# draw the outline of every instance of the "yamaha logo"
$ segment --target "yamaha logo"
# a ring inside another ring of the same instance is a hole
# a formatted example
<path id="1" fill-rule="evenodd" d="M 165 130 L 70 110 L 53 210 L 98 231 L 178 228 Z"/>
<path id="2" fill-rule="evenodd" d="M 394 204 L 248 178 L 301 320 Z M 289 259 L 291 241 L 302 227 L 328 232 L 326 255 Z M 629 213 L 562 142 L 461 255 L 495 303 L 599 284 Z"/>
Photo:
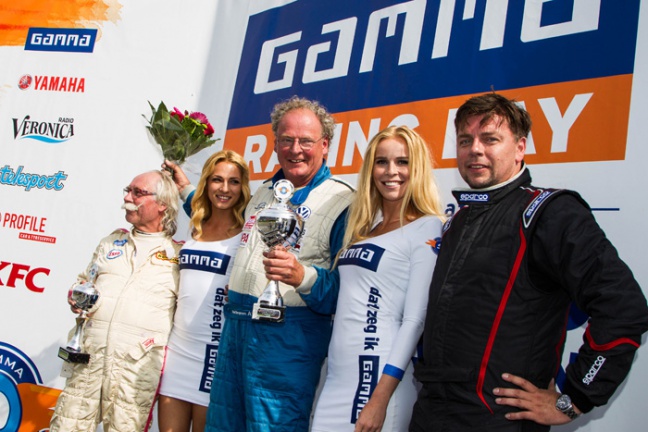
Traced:
<path id="1" fill-rule="evenodd" d="M 18 86 L 21 90 L 25 90 L 29 88 L 33 80 L 31 75 L 26 74 L 22 76 L 19 80 Z"/>
<path id="2" fill-rule="evenodd" d="M 47 91 L 73 93 L 85 93 L 85 77 L 59 76 L 35 75 L 24 74 L 26 75 L 21 76 L 18 82 L 18 87 L 22 90 L 26 90 L 30 88 L 37 91 Z"/>

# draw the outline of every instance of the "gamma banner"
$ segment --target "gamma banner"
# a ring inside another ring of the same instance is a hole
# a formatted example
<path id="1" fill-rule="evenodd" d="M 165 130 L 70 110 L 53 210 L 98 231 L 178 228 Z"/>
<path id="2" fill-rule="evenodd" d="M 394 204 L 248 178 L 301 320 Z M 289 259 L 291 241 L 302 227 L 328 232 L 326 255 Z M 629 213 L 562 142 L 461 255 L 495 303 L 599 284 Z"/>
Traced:
<path id="1" fill-rule="evenodd" d="M 524 103 L 535 122 L 527 160 L 530 164 L 624 160 L 638 21 L 639 1 L 484 1 L 426 0 L 354 2 L 336 1 L 301 1 L 250 16 L 228 124 L 228 146 L 244 155 L 250 163 L 253 179 L 263 179 L 278 168 L 268 118 L 274 104 L 295 94 L 323 101 L 338 122 L 328 162 L 335 174 L 357 173 L 369 138 L 391 123 L 413 126 L 429 141 L 439 168 L 454 167 L 454 111 L 468 96 L 493 90 Z M 612 127 L 594 131 L 587 125 L 604 123 Z"/>

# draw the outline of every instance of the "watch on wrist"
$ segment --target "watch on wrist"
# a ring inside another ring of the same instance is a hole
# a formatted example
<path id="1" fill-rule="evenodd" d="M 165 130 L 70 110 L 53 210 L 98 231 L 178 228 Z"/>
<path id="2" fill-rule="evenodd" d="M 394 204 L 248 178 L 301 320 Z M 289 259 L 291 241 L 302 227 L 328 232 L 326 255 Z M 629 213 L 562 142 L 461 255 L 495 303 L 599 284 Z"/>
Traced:
<path id="1" fill-rule="evenodd" d="M 557 400 L 555 405 L 556 409 L 566 415 L 572 420 L 576 419 L 580 415 L 575 412 L 571 399 L 567 394 L 561 394 Z"/>

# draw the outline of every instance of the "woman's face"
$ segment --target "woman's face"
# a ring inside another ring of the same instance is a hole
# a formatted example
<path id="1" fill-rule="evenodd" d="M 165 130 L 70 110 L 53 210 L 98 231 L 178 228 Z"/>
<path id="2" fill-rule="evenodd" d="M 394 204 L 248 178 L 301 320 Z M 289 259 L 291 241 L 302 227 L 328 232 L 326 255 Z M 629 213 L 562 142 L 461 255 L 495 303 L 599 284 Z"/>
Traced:
<path id="1" fill-rule="evenodd" d="M 402 140 L 398 138 L 386 138 L 377 145 L 372 175 L 375 186 L 382 197 L 385 203 L 390 202 L 397 204 L 401 204 L 404 196 L 409 184 L 410 175 L 409 166 L 409 152 L 406 143 Z"/>
<path id="2" fill-rule="evenodd" d="M 206 183 L 206 192 L 214 210 L 224 210 L 231 209 L 239 201 L 242 191 L 242 177 L 239 168 L 235 165 L 229 162 L 221 161 L 214 168 Z"/>

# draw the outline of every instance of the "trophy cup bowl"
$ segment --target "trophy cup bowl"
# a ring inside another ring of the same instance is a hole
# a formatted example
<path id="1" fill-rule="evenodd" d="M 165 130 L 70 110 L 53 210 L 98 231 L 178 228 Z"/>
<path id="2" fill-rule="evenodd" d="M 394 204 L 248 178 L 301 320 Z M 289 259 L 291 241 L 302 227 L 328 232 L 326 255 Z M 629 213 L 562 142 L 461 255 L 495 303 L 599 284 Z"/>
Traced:
<path id="1" fill-rule="evenodd" d="M 258 214 L 255 224 L 255 228 L 260 235 L 262 240 L 269 249 L 279 246 L 283 246 L 287 248 L 294 247 L 302 235 L 304 222 L 302 218 L 285 204 L 293 194 L 294 186 L 287 180 L 279 180 L 274 187 L 274 195 L 279 200 L 279 204 L 263 210 Z M 285 317 L 285 308 L 277 281 L 269 281 L 258 301 L 253 307 L 252 319 L 276 322 L 282 322 Z"/>
<path id="2" fill-rule="evenodd" d="M 76 328 L 74 334 L 65 347 L 59 347 L 58 357 L 70 363 L 77 363 L 88 364 L 91 354 L 82 352 L 81 347 L 81 343 L 83 336 L 84 325 L 87 320 L 87 312 L 99 301 L 99 293 L 94 284 L 94 280 L 82 284 L 78 284 L 73 287 L 69 294 L 69 298 L 75 302 L 77 308 L 82 310 L 76 320 Z"/>

